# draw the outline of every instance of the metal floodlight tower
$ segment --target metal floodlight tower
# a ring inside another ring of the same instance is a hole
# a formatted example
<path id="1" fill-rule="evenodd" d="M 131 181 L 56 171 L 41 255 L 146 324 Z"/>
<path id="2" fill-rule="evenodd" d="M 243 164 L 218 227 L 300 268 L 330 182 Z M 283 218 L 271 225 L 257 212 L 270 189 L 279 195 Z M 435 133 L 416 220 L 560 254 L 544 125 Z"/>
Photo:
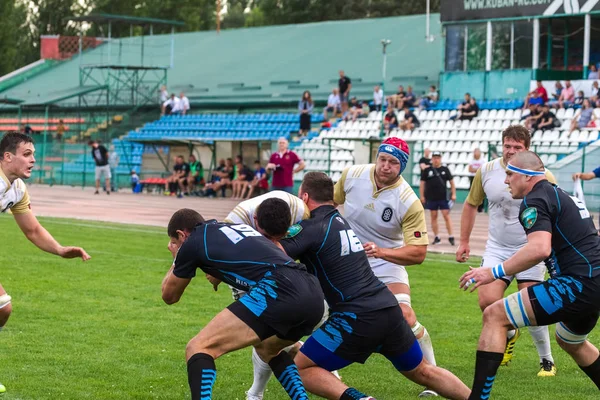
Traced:
<path id="1" fill-rule="evenodd" d="M 383 138 L 384 134 L 384 127 L 385 107 L 386 103 L 385 98 L 385 83 L 386 79 L 387 57 L 387 46 L 391 44 L 391 40 L 387 39 L 382 39 L 381 41 L 383 57 L 382 74 L 382 82 L 381 86 L 382 94 L 382 102 L 381 106 L 382 118 L 381 123 L 380 138 Z"/>

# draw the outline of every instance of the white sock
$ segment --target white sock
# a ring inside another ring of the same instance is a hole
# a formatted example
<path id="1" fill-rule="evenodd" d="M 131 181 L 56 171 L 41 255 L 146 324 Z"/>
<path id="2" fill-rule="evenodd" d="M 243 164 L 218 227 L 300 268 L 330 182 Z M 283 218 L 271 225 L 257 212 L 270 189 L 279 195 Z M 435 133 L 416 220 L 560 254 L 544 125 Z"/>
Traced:
<path id="1" fill-rule="evenodd" d="M 253 396 L 262 397 L 266 388 L 268 382 L 272 374 L 270 366 L 259 357 L 255 349 L 253 347 L 252 354 L 252 358 L 254 375 L 254 379 L 252 387 L 248 390 L 248 394 Z"/>
<path id="2" fill-rule="evenodd" d="M 516 334 L 516 330 L 514 329 L 507 331 L 507 338 L 508 340 L 512 339 L 515 335 Z"/>
<path id="3" fill-rule="evenodd" d="M 530 326 L 528 328 L 538 352 L 541 363 L 542 359 L 546 359 L 554 363 L 554 361 L 551 352 L 550 340 L 548 328 L 547 326 Z"/>
<path id="4" fill-rule="evenodd" d="M 424 335 L 419 339 L 417 339 L 421 349 L 424 357 L 429 363 L 433 365 L 437 365 L 435 358 L 431 339 L 429 334 L 426 328 L 421 325 L 418 321 L 413 328 L 413 334 L 414 332 L 416 337 L 421 329 Z"/>

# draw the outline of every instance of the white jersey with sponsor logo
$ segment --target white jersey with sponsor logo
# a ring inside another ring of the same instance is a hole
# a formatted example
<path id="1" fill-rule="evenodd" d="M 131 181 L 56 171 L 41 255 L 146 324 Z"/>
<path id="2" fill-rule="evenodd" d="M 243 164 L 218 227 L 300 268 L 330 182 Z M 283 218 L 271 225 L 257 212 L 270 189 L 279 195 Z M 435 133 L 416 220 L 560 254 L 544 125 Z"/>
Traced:
<path id="1" fill-rule="evenodd" d="M 277 198 L 285 201 L 290 208 L 291 214 L 291 218 L 290 225 L 294 225 L 305 219 L 310 218 L 310 212 L 302 200 L 295 196 L 284 191 L 272 191 L 267 193 L 245 201 L 240 203 L 229 213 L 224 222 L 239 224 L 246 224 L 251 226 L 256 229 L 256 225 L 254 217 L 258 207 L 264 200 L 272 198 Z"/>
<path id="2" fill-rule="evenodd" d="M 428 240 L 423 206 L 411 187 L 402 177 L 394 184 L 384 188 L 378 189 L 374 179 L 375 169 L 375 164 L 353 166 L 345 170 L 336 185 L 334 198 L 336 203 L 344 205 L 344 215 L 358 237 L 363 242 L 373 242 L 381 248 L 397 248 L 407 245 L 428 245 Z M 395 274 L 391 271 L 400 267 L 382 259 L 369 258 L 370 263 L 376 275 L 386 283 L 382 276 Z"/>
<path id="3" fill-rule="evenodd" d="M 29 212 L 30 208 L 30 200 L 26 185 L 21 179 L 17 179 L 10 183 L 8 179 L 0 169 L 0 212 L 4 213 L 9 210 L 14 214 L 20 214 Z"/>

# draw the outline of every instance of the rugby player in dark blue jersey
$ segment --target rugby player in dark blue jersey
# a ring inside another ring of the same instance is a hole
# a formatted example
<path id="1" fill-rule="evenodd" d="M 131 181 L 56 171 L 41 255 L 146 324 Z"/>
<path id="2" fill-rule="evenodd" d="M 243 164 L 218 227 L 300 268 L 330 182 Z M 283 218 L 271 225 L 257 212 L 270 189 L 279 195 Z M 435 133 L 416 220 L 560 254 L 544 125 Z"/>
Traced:
<path id="1" fill-rule="evenodd" d="M 524 199 L 520 207 L 519 219 L 527 235 L 527 244 L 502 264 L 471 269 L 460 278 L 460 286 L 465 289 L 470 286 L 474 289 L 507 275 L 513 275 L 544 260 L 551 278 L 547 281 L 531 286 L 494 303 L 483 312 L 483 327 L 478 346 L 473 387 L 470 399 L 484 400 L 489 398 L 497 370 L 503 357 L 507 329 L 556 324 L 556 339 L 561 348 L 565 350 L 600 389 L 600 354 L 597 348 L 587 340 L 587 336 L 595 326 L 600 315 L 600 240 L 590 214 L 583 203 L 548 181 L 545 176 L 543 163 L 535 153 L 526 151 L 514 155 L 506 169 L 506 182 L 514 199 Z"/>
<path id="2" fill-rule="evenodd" d="M 355 400 L 372 398 L 354 388 L 350 388 L 328 371 L 344 368 L 355 362 L 364 363 L 372 353 L 380 353 L 390 361 L 396 369 L 411 380 L 434 390 L 443 396 L 452 399 L 466 399 L 471 391 L 458 378 L 448 371 L 430 364 L 424 360 L 420 347 L 393 294 L 373 273 L 362 245 L 350 226 L 333 205 L 334 184 L 326 174 L 319 172 L 310 172 L 305 175 L 298 195 L 306 204 L 311 213 L 311 218 L 291 227 L 287 236 L 279 242 L 291 258 L 299 258 L 319 280 L 330 308 L 330 315 L 326 322 L 307 340 L 294 360 L 298 367 L 307 390 L 319 396 L 333 400 Z M 279 237 L 284 228 L 278 221 L 283 218 L 260 219 L 260 212 L 257 226 L 269 236 Z M 279 199 L 267 199 L 259 207 L 269 207 L 272 216 L 279 209 L 286 214 L 288 205 Z"/>
<path id="3" fill-rule="evenodd" d="M 281 350 L 309 334 L 320 320 L 324 311 L 324 296 L 317 279 L 307 272 L 304 265 L 295 262 L 281 251 L 275 244 L 248 225 L 220 223 L 214 220 L 206 221 L 195 210 L 181 209 L 172 216 L 168 226 L 169 248 L 175 259 L 162 284 L 162 298 L 169 305 L 178 301 L 199 268 L 207 275 L 215 286 L 221 281 L 249 293 L 216 315 L 187 345 L 186 354 L 189 384 L 193 400 L 210 400 L 216 376 L 215 360 L 226 353 L 253 345 L 262 359 L 266 360 L 292 400 L 308 400 L 297 369 L 289 355 Z"/>

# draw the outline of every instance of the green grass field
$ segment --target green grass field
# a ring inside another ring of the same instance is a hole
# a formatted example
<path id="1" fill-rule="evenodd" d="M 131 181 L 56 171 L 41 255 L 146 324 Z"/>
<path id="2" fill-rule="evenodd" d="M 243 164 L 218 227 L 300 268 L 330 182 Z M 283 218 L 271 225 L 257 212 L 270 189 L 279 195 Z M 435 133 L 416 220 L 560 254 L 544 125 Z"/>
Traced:
<path id="1" fill-rule="evenodd" d="M 23 237 L 10 215 L 0 215 L 0 282 L 13 298 L 14 311 L 6 327 L 0 334 L 0 380 L 9 390 L 0 400 L 89 399 L 187 399 L 188 395 L 184 350 L 188 340 L 232 300 L 229 291 L 222 287 L 217 293 L 202 277 L 193 281 L 179 304 L 172 306 L 163 305 L 160 294 L 161 281 L 170 264 L 165 230 L 159 228 L 43 218 L 42 222 L 61 243 L 83 246 L 93 257 L 92 261 L 64 260 L 41 252 Z M 420 321 L 430 331 L 439 364 L 451 370 L 470 386 L 473 374 L 475 349 L 481 325 L 476 295 L 459 292 L 457 280 L 465 267 L 452 262 L 449 257 L 431 255 L 423 265 L 410 268 L 413 303 Z M 529 335 L 526 331 L 517 344 L 514 363 L 500 370 L 493 393 L 493 399 L 598 399 L 598 390 L 553 341 L 553 350 L 559 372 L 556 378 L 537 378 L 538 364 L 537 355 Z M 379 399 L 416 398 L 420 388 L 398 375 L 382 356 L 374 356 L 364 365 L 354 365 L 341 372 L 343 380 Z M 250 351 L 246 349 L 217 360 L 218 375 L 214 393 L 216 399 L 242 399 L 252 380 Z M 283 399 L 288 398 L 273 378 L 264 399 Z M 600 335 L 594 331 L 591 341 L 599 344 Z"/>

